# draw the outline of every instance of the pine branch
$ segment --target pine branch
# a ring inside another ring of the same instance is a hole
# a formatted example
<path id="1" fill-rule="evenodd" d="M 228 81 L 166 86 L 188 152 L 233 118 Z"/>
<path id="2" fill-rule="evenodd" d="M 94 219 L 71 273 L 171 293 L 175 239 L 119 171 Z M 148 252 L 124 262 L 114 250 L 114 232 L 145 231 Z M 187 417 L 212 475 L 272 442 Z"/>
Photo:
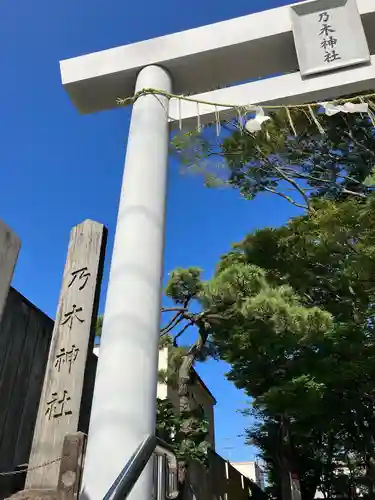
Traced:
<path id="1" fill-rule="evenodd" d="M 279 196 L 286 200 L 293 205 L 299 208 L 301 208 L 307 210 L 310 208 L 306 205 L 299 204 L 299 203 L 293 200 L 294 199 L 290 197 L 283 193 L 272 189 L 273 188 L 264 187 L 264 190 L 270 192 Z"/>
<path id="2" fill-rule="evenodd" d="M 179 312 L 179 314 L 175 316 L 175 319 L 174 319 L 165 327 L 160 331 L 160 336 L 163 336 L 167 334 L 183 321 L 185 318 Z M 178 318 L 176 321 L 176 316 Z"/>
<path id="3" fill-rule="evenodd" d="M 336 183 L 334 180 L 332 180 L 315 177 L 309 174 L 296 174 L 297 178 L 300 179 L 307 180 L 311 180 L 319 182 L 323 184 L 329 184 L 335 187 Z M 340 187 L 342 192 L 342 193 L 347 194 L 351 194 L 351 195 L 363 198 L 367 198 L 365 194 L 363 193 L 352 191 L 344 187 Z M 358 182 L 358 184 L 362 184 L 360 183 Z"/>
<path id="4" fill-rule="evenodd" d="M 167 333 L 175 326 L 181 321 L 179 319 L 181 315 L 182 320 L 183 318 L 183 314 L 188 311 L 187 306 L 187 302 L 183 307 L 178 308 L 174 307 L 170 308 L 161 308 L 161 312 L 172 312 L 177 311 L 177 312 L 169 322 L 165 326 L 161 328 L 161 334 L 163 335 Z"/>
<path id="5" fill-rule="evenodd" d="M 179 333 L 175 335 L 173 341 L 173 345 L 174 347 L 178 347 L 177 340 L 190 326 L 194 324 L 194 323 L 195 322 L 191 321 L 185 325 Z"/>
<path id="6" fill-rule="evenodd" d="M 187 306 L 178 308 L 174 307 L 170 308 L 161 308 L 161 312 L 174 312 L 176 311 L 182 313 L 188 311 Z"/>
<path id="7" fill-rule="evenodd" d="M 303 190 L 294 179 L 285 174 L 282 169 L 278 167 L 275 163 L 270 161 L 267 157 L 261 150 L 259 146 L 255 146 L 258 152 L 269 165 L 273 169 L 287 182 L 291 184 L 300 194 L 306 203 L 306 207 L 301 208 L 307 208 L 308 212 L 312 211 L 312 206 L 309 198 Z"/>

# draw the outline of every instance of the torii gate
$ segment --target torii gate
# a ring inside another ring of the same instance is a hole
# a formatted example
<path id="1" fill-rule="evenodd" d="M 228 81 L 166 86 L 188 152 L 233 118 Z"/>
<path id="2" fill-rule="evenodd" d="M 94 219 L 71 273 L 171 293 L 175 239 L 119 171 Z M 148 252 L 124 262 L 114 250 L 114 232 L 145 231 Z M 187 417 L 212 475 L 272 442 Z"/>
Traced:
<path id="1" fill-rule="evenodd" d="M 291 104 L 322 100 L 357 92 L 375 89 L 375 0 L 314 0 L 258 13 L 223 22 L 70 59 L 61 62 L 62 82 L 80 113 L 90 113 L 115 107 L 117 97 L 129 97 L 141 89 L 152 88 L 177 94 L 192 93 L 200 100 L 219 103 L 248 104 Z M 160 96 L 144 95 L 137 100 L 133 107 L 109 282 L 84 473 L 82 496 L 91 500 L 101 499 L 123 466 L 146 435 L 154 433 L 164 234 L 169 134 L 169 122 L 196 122 L 197 104 Z M 346 34 L 340 41 L 341 59 L 328 66 L 317 62 L 322 53 L 317 31 L 318 13 L 321 23 L 329 15 L 336 24 L 337 31 Z M 132 500 L 147 500 L 151 498 L 151 468 L 142 475 L 131 496 Z M 217 111 L 214 106 L 200 105 L 199 111 L 201 123 L 212 121 Z M 209 92 L 209 89 L 276 74 L 282 75 Z M 226 117 L 235 116 L 235 109 L 221 108 Z"/>

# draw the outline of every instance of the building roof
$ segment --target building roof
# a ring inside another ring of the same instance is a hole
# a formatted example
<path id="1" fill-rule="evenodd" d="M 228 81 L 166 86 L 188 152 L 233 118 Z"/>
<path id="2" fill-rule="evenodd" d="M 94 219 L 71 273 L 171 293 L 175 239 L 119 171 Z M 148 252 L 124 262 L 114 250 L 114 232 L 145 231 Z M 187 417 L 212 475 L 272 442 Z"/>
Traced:
<path id="1" fill-rule="evenodd" d="M 193 375 L 202 387 L 206 392 L 212 401 L 215 406 L 217 402 L 217 401 L 203 380 L 195 369 L 193 367 L 193 371 L 194 375 Z"/>

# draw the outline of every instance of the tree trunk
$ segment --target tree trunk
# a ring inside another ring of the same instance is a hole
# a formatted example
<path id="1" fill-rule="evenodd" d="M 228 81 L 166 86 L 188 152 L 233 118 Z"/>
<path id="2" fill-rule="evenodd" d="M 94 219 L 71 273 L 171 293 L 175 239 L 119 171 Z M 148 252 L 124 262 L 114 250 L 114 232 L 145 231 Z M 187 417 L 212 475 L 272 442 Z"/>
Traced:
<path id="1" fill-rule="evenodd" d="M 182 434 L 182 447 L 188 444 L 190 434 L 192 429 L 193 417 L 189 414 L 192 410 L 191 405 L 191 400 L 189 396 L 189 389 L 191 381 L 191 373 L 195 359 L 201 352 L 207 340 L 208 336 L 206 329 L 206 325 L 203 323 L 197 325 L 199 329 L 199 336 L 196 342 L 189 350 L 187 354 L 183 358 L 179 370 L 179 387 L 178 391 L 179 399 L 179 408 L 180 414 L 186 413 L 187 417 L 183 422 L 181 430 Z M 179 489 L 180 491 L 179 500 L 182 498 L 185 486 L 187 475 L 187 469 L 188 463 L 186 459 L 183 458 L 179 460 L 178 469 Z"/>
<path id="2" fill-rule="evenodd" d="M 189 393 L 189 388 L 191 376 L 191 371 L 195 357 L 192 353 L 190 353 L 183 357 L 181 365 L 179 369 L 179 386 L 178 390 L 179 400 L 179 410 L 181 414 L 191 412 L 191 407 Z M 178 463 L 178 478 L 180 494 L 179 498 L 182 499 L 183 493 L 185 489 L 185 485 L 187 474 L 187 468 L 188 464 L 186 459 L 180 459 Z M 190 432 L 191 423 L 191 419 L 187 418 L 183 422 L 181 431 L 183 435 L 182 443 L 186 443 Z"/>

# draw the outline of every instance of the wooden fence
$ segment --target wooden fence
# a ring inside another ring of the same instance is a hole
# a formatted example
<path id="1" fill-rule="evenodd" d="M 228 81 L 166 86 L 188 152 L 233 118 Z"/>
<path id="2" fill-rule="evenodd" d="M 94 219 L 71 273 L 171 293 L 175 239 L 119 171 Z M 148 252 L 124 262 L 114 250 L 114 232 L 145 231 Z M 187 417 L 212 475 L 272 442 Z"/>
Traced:
<path id="1" fill-rule="evenodd" d="M 268 500 L 267 495 L 252 481 L 243 475 L 228 462 L 214 451 L 209 451 L 208 464 L 208 470 L 197 462 L 189 463 L 187 487 L 184 496 L 184 500 Z"/>
<path id="2" fill-rule="evenodd" d="M 0 326 L 0 471 L 15 471 L 19 465 L 28 463 L 35 423 L 48 355 L 54 322 L 14 289 L 10 288 Z M 0 499 L 6 498 L 9 493 L 14 491 L 24 480 L 23 474 L 13 476 L 0 476 Z"/>

